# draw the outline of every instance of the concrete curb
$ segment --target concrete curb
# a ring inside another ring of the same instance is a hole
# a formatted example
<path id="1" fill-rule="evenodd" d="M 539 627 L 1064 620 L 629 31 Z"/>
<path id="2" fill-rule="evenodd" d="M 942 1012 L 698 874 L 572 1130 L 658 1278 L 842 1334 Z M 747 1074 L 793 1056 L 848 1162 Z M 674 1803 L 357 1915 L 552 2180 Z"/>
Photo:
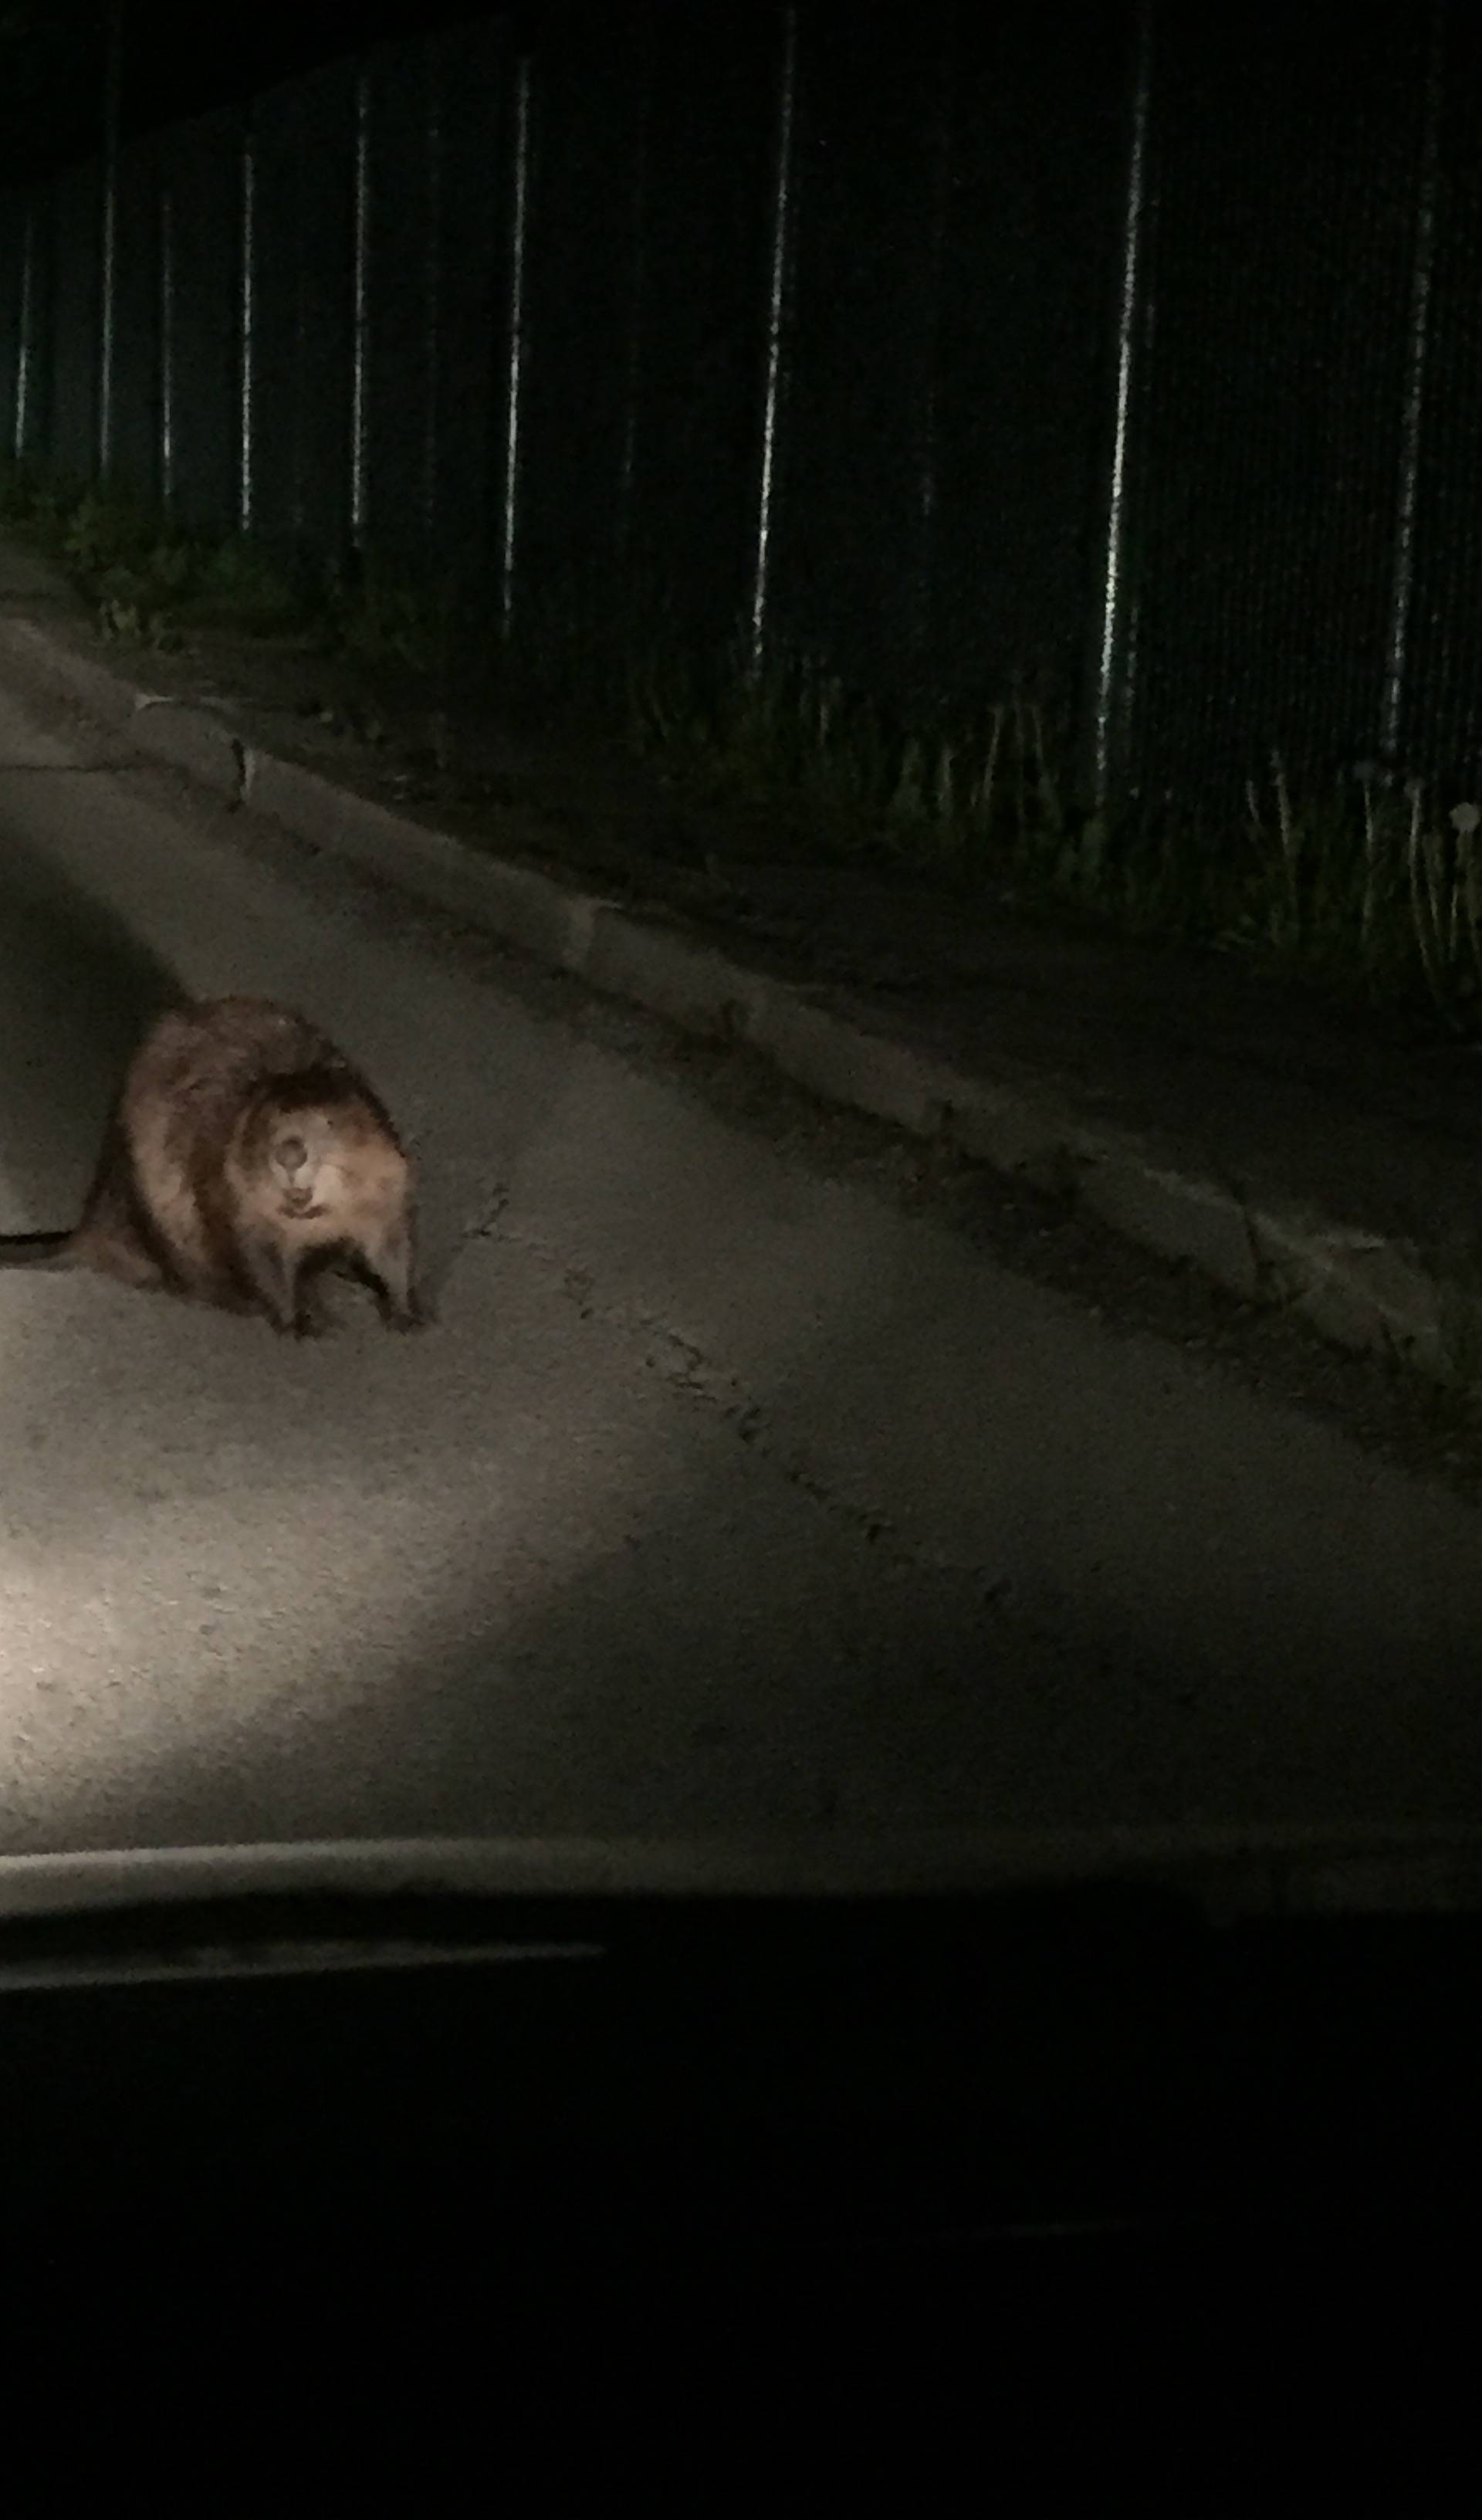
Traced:
<path id="1" fill-rule="evenodd" d="M 677 930 L 647 924 L 611 903 L 482 851 L 244 742 L 224 717 L 135 687 L 23 617 L 0 618 L 0 646 L 135 746 L 305 840 L 420 895 L 589 983 L 704 1037 L 742 1042 L 818 1099 L 854 1108 L 1009 1174 L 1073 1192 L 1103 1223 L 1161 1257 L 1189 1262 L 1231 1293 L 1295 1310 L 1337 1344 L 1404 1361 L 1431 1380 L 1456 1381 L 1482 1313 L 1477 1296 L 1433 1275 L 1414 1249 L 1315 1214 L 1251 1204 L 1206 1176 L 1176 1169 L 1134 1133 L 1086 1122 L 1054 1087 L 1005 1060 L 995 1076 L 970 1075 L 809 1000 L 805 990 L 757 972 Z"/>

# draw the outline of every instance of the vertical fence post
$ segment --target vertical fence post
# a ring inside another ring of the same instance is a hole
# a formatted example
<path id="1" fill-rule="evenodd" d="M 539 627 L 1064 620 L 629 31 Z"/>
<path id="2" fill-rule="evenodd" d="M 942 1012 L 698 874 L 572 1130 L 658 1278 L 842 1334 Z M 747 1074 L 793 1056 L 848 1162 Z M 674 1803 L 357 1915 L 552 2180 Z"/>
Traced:
<path id="1" fill-rule="evenodd" d="M 760 674 L 766 650 L 772 522 L 792 206 L 792 169 L 796 68 L 797 22 L 795 8 L 785 11 L 779 96 L 778 141 L 774 186 L 765 382 L 748 661 L 753 679 Z"/>
<path id="2" fill-rule="evenodd" d="M 255 356 L 255 292 L 254 289 L 256 158 L 255 140 L 249 110 L 243 139 L 241 165 L 241 277 L 239 310 L 239 473 L 238 525 L 243 536 L 250 532 L 253 521 L 253 403 Z"/>
<path id="3" fill-rule="evenodd" d="M 1400 437 L 1389 616 L 1380 714 L 1380 754 L 1388 763 L 1396 760 L 1401 741 L 1415 571 L 1415 537 L 1434 261 L 1445 13 L 1444 0 L 1434 0 L 1421 125 Z"/>
<path id="4" fill-rule="evenodd" d="M 929 134 L 928 215 L 926 224 L 923 285 L 922 364 L 919 417 L 915 428 L 914 536 L 915 553 L 910 593 L 910 643 L 913 673 L 920 674 L 929 655 L 937 552 L 943 281 L 955 135 L 952 100 L 955 58 L 955 19 L 949 12 L 936 52 L 935 91 Z"/>
<path id="5" fill-rule="evenodd" d="M 438 481 L 441 422 L 440 400 L 443 153 L 441 50 L 437 40 L 428 42 L 426 127 L 426 170 L 423 358 L 424 385 L 421 476 L 422 528 L 428 553 L 435 551 L 438 517 Z"/>
<path id="6" fill-rule="evenodd" d="M 650 131 L 653 70 L 651 22 L 647 18 L 630 34 L 638 53 L 634 68 L 636 100 L 629 210 L 629 256 L 627 321 L 624 366 L 624 405 L 614 518 L 614 542 L 619 572 L 625 567 L 631 551 L 639 436 L 646 287 Z"/>
<path id="7" fill-rule="evenodd" d="M 98 394 L 98 468 L 102 478 L 112 470 L 115 357 L 118 149 L 121 76 L 122 0 L 112 0 L 108 25 L 105 73 L 103 185 L 100 248 L 101 268 Z"/>
<path id="8" fill-rule="evenodd" d="M 159 409 L 158 472 L 161 502 L 167 511 L 173 504 L 175 488 L 175 245 L 173 195 L 167 180 L 161 184 L 158 208 L 159 349 Z"/>
<path id="9" fill-rule="evenodd" d="M 369 67 L 363 62 L 357 74 L 355 104 L 352 341 L 349 522 L 351 546 L 356 555 L 363 555 L 367 518 L 368 371 L 371 281 L 370 277 L 371 87 Z"/>
<path id="10" fill-rule="evenodd" d="M 293 361 L 290 506 L 292 528 L 296 545 L 301 545 L 306 519 L 305 478 L 307 470 L 306 435 L 309 349 L 307 301 L 306 239 L 308 234 L 306 100 L 302 85 L 295 90 L 293 105 L 292 169 L 294 204 L 293 237 Z"/>
<path id="11" fill-rule="evenodd" d="M 34 309 L 34 260 L 35 256 L 34 202 L 27 199 L 23 221 L 18 349 L 13 426 L 13 453 L 18 462 L 25 456 L 33 352 Z"/>
<path id="12" fill-rule="evenodd" d="M 520 58 L 516 77 L 506 443 L 501 595 L 501 633 L 507 641 L 513 631 L 516 547 L 521 386 L 525 345 L 525 269 L 528 203 L 531 68 L 528 57 Z"/>
<path id="13" fill-rule="evenodd" d="M 1127 493 L 1132 407 L 1143 308 L 1147 144 L 1151 70 L 1152 0 L 1139 0 L 1136 22 L 1131 128 L 1126 166 L 1118 318 L 1113 444 L 1105 512 L 1100 632 L 1094 731 L 1094 796 L 1099 810 L 1107 802 L 1116 734 L 1129 724 L 1133 702 L 1135 608 L 1127 583 Z"/>

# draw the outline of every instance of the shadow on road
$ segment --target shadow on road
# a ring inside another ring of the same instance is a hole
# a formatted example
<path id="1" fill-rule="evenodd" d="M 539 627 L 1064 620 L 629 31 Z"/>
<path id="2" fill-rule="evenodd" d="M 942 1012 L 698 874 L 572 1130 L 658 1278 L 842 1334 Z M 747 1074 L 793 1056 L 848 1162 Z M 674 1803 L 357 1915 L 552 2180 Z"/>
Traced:
<path id="1" fill-rule="evenodd" d="M 0 1231 L 46 1229 L 72 1223 L 96 1158 L 102 1128 L 129 1057 L 152 1017 L 183 994 L 173 974 L 113 914 L 71 884 L 62 873 L 7 834 L 0 834 Z"/>
<path id="2" fill-rule="evenodd" d="M 1322 1666 L 1312 1636 L 1282 1650 L 1283 1585 L 1251 1597 L 1240 1636 L 1184 1640 L 1156 1582 L 1112 1620 L 1095 1587 L 1047 1634 L 1027 1584 L 993 1585 L 995 1551 L 1026 1578 L 1056 1555 L 1052 1494 L 1034 1501 L 1035 1450 L 1001 1426 L 1002 1504 L 974 1514 L 985 1563 L 937 1562 L 887 1522 L 872 1540 L 845 1487 L 829 1492 L 769 1419 L 783 1388 L 803 1426 L 821 1423 L 832 1389 L 877 1353 L 894 1298 L 886 1281 L 857 1297 L 849 1332 L 761 1363 L 752 1390 L 762 1433 L 655 1388 L 613 1431 L 605 1411 L 583 1417 L 578 1329 L 566 1360 L 521 1357 L 522 1328 L 501 1340 L 496 1310 L 464 1319 L 455 1391 L 439 1346 L 388 1342 L 367 1322 L 309 1354 L 234 1324 L 110 1289 L 68 1288 L 74 1335 L 88 1303 L 109 1305 L 118 1327 L 106 1363 L 49 1314 L 44 1346 L 10 1372 L 5 1403 L 14 1438 L 70 1387 L 61 1437 L 21 1458 L 45 1494 L 17 1496 L 16 1635 L 43 1596 L 53 1695 L 34 1698 L 18 1661 L 7 1716 L 27 1740 L 6 1793 L 10 1848 L 467 1833 L 672 1836 L 710 1829 L 1276 1822 L 1303 1824 L 1476 1817 L 1475 1592 L 1435 1613 L 1405 1673 L 1426 1718 L 1397 1728 L 1383 1576 L 1370 1598 L 1356 1573 L 1353 1615 Z M 486 1340 L 487 1372 L 470 1371 L 470 1332 Z"/>
<path id="3" fill-rule="evenodd" d="M 1030 1290 L 874 1195 L 780 1164 L 770 1138 L 721 1134 L 696 1102 L 595 1047 L 515 1023 L 491 1042 L 458 998 L 429 995 L 402 1070 L 415 1135 L 430 1116 L 441 1221 L 464 1215 L 465 1264 L 438 1275 L 443 1326 L 421 1341 L 390 1340 L 347 1304 L 340 1337 L 304 1349 L 247 1324 L 89 1280 L 57 1278 L 0 1306 L 0 1707 L 6 1844 L 22 1848 L 461 1832 L 668 1833 L 722 1826 L 1474 1819 L 1482 1721 L 1476 1681 L 1482 1576 L 1469 1510 Z M 0 901 L 19 987 L 0 986 L 0 1153 L 9 1164 L 29 1107 L 44 1204 L 17 1227 L 67 1216 L 63 1164 L 90 1162 L 96 1122 L 137 1027 L 173 984 L 128 937 L 33 868 Z M 309 931 L 285 960 L 295 985 L 321 941 Z"/>

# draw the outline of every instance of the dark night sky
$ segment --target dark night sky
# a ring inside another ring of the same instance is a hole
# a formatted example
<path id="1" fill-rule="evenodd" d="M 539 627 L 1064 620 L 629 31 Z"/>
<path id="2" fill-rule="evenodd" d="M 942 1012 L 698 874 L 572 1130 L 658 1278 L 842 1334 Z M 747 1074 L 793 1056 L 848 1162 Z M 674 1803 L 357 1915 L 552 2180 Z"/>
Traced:
<path id="1" fill-rule="evenodd" d="M 430 28 L 487 15 L 560 17 L 561 10 L 484 9 L 469 0 L 361 0 L 349 7 L 341 0 L 261 0 L 253 7 L 232 0 L 194 12 L 180 9 L 179 0 L 124 0 L 122 117 L 125 133 L 145 129 L 252 94 L 312 66 L 378 40 L 425 33 Z M 92 153 L 100 145 L 109 8 L 99 0 L 0 0 L 0 187 Z"/>
<path id="2" fill-rule="evenodd" d="M 380 40 L 411 37 L 477 17 L 498 16 L 550 42 L 570 21 L 609 24 L 638 8 L 660 22 L 669 9 L 694 24 L 697 13 L 713 24 L 737 8 L 737 0 L 505 0 L 501 7 L 467 0 L 220 0 L 192 14 L 173 0 L 122 0 L 124 27 L 122 116 L 126 135 L 252 95 L 312 67 Z M 0 0 L 0 188 L 91 154 L 100 146 L 110 0 Z M 1205 0 L 1198 22 L 1214 36 L 1235 24 L 1249 43 L 1263 20 L 1280 30 L 1280 53 L 1287 77 L 1298 71 L 1320 96 L 1339 69 L 1351 85 L 1374 37 L 1376 91 L 1390 78 L 1391 41 L 1397 22 L 1428 17 L 1428 4 L 1407 12 L 1388 0 Z M 853 42 L 866 49 L 882 9 L 862 9 L 859 0 L 802 0 L 803 11 L 847 18 Z M 1448 13 L 1452 78 L 1482 45 L 1482 13 Z M 947 0 L 881 0 L 915 18 L 930 13 Z M 1044 9 L 1063 8 L 1070 26 L 1086 0 L 1038 0 Z M 1183 54 L 1189 53 L 1190 21 L 1175 8 Z M 1136 0 L 1091 0 L 1125 17 Z"/>

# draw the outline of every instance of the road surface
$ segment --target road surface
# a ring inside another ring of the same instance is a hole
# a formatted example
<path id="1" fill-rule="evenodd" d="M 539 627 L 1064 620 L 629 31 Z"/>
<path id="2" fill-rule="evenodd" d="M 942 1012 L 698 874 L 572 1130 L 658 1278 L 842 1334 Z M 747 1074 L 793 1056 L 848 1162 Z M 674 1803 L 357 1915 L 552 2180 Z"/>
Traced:
<path id="1" fill-rule="evenodd" d="M 262 991 L 300 1005 L 370 1070 L 421 1155 L 435 1328 L 397 1338 L 347 1289 L 338 1335 L 317 1344 L 86 1278 L 0 1273 L 0 1851 L 387 1834 L 1204 1822 L 1469 1821 L 1482 1817 L 1482 1529 L 1475 1507 L 1154 1337 L 1127 1333 L 796 1143 L 742 1124 L 703 1092 L 663 1036 L 185 789 L 48 701 L 0 694 L 0 1231 L 71 1221 L 126 1049 L 164 992 Z"/>

